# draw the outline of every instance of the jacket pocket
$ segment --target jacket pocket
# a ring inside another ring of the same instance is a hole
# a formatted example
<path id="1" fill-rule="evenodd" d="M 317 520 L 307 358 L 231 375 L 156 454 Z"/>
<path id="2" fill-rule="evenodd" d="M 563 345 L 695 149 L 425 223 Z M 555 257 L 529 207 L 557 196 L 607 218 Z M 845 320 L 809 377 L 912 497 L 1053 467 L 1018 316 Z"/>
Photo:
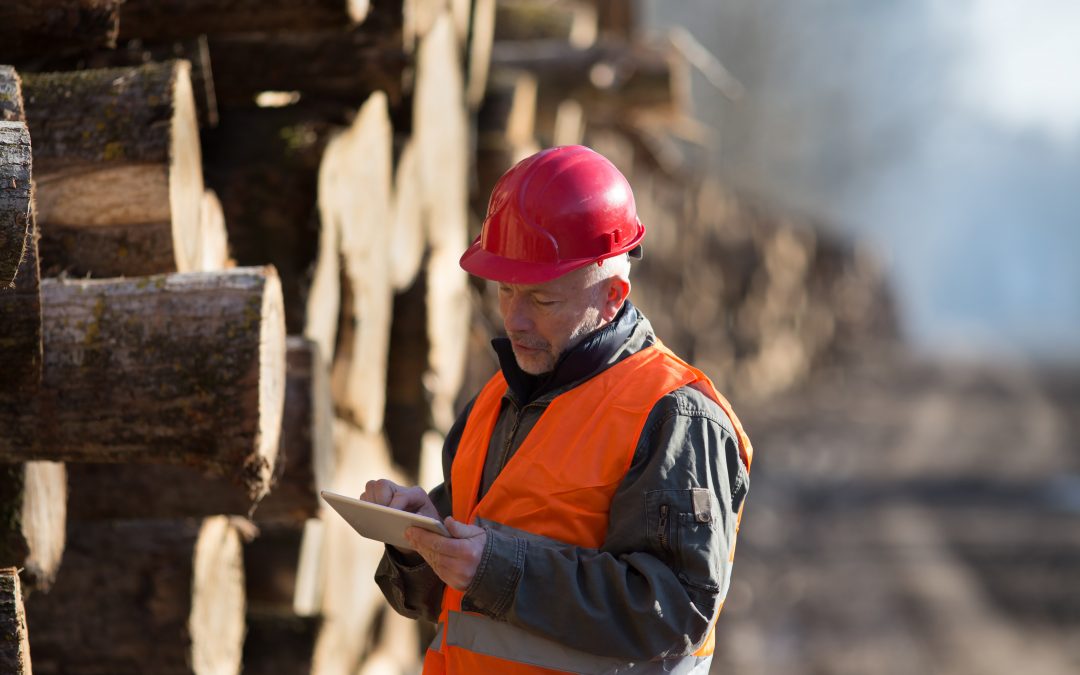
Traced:
<path id="1" fill-rule="evenodd" d="M 646 493 L 646 519 L 647 537 L 655 554 L 666 562 L 685 584 L 711 592 L 719 591 L 724 559 L 722 531 L 723 523 L 716 496 L 709 490 L 702 488 L 673 490 L 654 490 Z"/>

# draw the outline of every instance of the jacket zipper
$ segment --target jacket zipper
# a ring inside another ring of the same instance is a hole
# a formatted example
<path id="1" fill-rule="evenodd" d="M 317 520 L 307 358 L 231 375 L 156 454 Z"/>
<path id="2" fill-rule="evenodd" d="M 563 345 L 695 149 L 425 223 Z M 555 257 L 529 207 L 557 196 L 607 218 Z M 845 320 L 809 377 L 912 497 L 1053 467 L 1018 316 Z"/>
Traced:
<path id="1" fill-rule="evenodd" d="M 666 550 L 670 550 L 668 538 L 668 518 L 669 506 L 666 504 L 661 504 L 659 508 L 659 523 L 657 535 L 659 539 L 662 548 Z"/>
<path id="2" fill-rule="evenodd" d="M 509 460 L 510 451 L 515 439 L 523 414 L 532 404 L 528 404 L 519 408 L 511 399 L 510 403 L 515 407 L 515 417 L 512 427 L 502 450 L 499 460 L 499 465 L 498 470 L 500 474 Z"/>

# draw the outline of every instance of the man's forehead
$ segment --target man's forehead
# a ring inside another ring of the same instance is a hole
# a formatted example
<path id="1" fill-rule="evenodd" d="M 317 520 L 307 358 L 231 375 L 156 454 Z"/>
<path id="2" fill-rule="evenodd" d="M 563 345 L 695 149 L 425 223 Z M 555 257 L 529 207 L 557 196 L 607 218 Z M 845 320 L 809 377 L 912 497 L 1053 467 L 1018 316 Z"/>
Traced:
<path id="1" fill-rule="evenodd" d="M 527 293 L 564 293 L 584 290 L 586 278 L 583 267 L 543 283 L 533 284 L 516 284 L 504 282 L 497 282 L 498 287 L 508 287 L 516 291 Z"/>

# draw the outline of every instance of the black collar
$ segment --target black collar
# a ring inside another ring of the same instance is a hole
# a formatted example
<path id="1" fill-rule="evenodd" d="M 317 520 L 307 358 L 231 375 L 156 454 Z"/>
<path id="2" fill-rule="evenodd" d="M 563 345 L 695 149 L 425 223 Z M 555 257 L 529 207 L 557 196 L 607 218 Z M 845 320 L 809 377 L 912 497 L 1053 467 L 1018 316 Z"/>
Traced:
<path id="1" fill-rule="evenodd" d="M 614 320 L 590 334 L 560 356 L 552 371 L 538 375 L 532 375 L 522 370 L 518 365 L 508 338 L 502 337 L 492 340 L 492 345 L 497 354 L 504 377 L 508 384 L 508 394 L 519 405 L 524 405 L 541 398 L 555 395 L 600 372 L 614 363 L 640 324 L 649 325 L 628 299 Z"/>

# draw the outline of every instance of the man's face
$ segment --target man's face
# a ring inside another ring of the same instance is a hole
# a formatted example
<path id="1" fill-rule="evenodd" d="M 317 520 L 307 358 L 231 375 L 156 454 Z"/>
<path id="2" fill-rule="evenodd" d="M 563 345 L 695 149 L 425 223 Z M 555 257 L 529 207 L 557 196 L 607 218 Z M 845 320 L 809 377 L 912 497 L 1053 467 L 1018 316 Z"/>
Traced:
<path id="1" fill-rule="evenodd" d="M 552 371 L 560 355 L 605 322 L 602 313 L 605 303 L 607 282 L 600 282 L 587 289 L 587 268 L 582 268 L 545 283 L 533 285 L 498 284 L 499 304 L 506 332 L 511 342 L 517 363 L 525 372 L 536 375 Z"/>

